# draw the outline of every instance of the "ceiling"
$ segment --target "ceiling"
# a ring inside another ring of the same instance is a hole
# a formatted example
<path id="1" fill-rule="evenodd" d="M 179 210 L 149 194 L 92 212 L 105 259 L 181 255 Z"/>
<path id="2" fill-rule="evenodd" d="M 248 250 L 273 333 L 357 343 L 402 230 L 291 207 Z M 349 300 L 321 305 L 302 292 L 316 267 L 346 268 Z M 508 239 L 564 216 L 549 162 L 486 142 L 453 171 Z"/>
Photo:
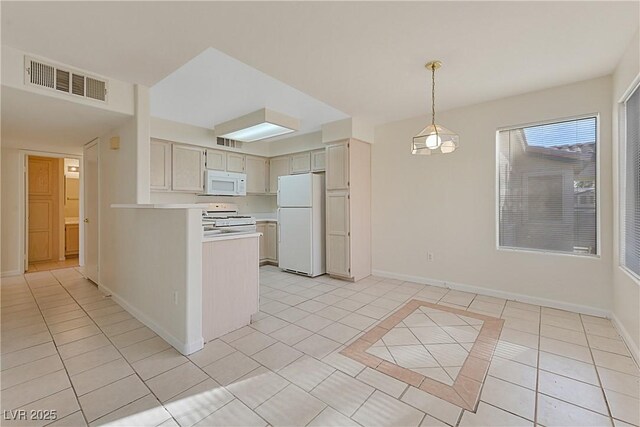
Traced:
<path id="1" fill-rule="evenodd" d="M 152 86 L 206 49 L 212 47 L 349 115 L 380 123 L 427 113 L 427 73 L 422 66 L 428 59 L 441 59 L 445 65 L 437 74 L 439 109 L 447 109 L 610 74 L 613 70 L 638 27 L 639 3 L 607 1 L 499 2 L 113 2 L 12 2 L 2 1 L 2 43 L 83 69 L 122 80 Z"/>
<path id="2" fill-rule="evenodd" d="M 209 48 L 171 74 L 151 88 L 151 116 L 207 128 L 261 109 L 267 108 L 299 119 L 300 125 L 297 134 L 307 133 L 320 130 L 321 124 L 347 118 L 346 114 L 243 63 L 213 48 Z"/>
<path id="3" fill-rule="evenodd" d="M 1 108 L 2 112 L 1 135 L 2 147 L 22 147 L 27 146 L 48 151 L 54 146 L 57 152 L 73 154 L 81 153 L 83 145 L 98 136 L 104 134 L 128 120 L 131 116 L 69 101 L 9 87 L 3 86 L 2 91 Z"/>

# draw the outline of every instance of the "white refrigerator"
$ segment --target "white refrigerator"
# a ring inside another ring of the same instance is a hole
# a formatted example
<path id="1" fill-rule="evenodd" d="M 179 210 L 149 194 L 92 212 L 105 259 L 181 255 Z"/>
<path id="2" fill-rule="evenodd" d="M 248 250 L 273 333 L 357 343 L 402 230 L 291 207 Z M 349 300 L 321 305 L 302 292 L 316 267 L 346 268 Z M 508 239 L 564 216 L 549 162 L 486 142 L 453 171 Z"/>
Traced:
<path id="1" fill-rule="evenodd" d="M 313 174 L 279 176 L 277 193 L 278 213 L 278 263 L 280 268 L 284 270 L 313 277 L 326 273 L 325 261 L 325 175 Z"/>

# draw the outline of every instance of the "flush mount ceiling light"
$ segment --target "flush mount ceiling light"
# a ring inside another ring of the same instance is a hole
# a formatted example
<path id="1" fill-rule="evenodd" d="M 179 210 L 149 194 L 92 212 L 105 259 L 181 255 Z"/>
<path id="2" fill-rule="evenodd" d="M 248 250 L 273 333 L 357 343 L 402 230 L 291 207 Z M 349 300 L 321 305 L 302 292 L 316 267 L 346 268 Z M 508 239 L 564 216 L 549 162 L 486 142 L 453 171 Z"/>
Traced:
<path id="1" fill-rule="evenodd" d="M 458 148 L 459 140 L 459 136 L 448 129 L 435 123 L 435 70 L 442 66 L 441 61 L 435 61 L 429 62 L 424 66 L 431 71 L 431 76 L 432 88 L 431 93 L 432 119 L 431 124 L 427 126 L 417 135 L 413 137 L 412 146 L 412 154 L 420 155 L 443 154 L 447 154 L 453 152 Z"/>
<path id="2" fill-rule="evenodd" d="M 266 109 L 262 109 L 257 111 L 217 125 L 213 128 L 217 137 L 230 139 L 245 142 L 252 142 L 270 138 L 290 133 L 299 129 L 299 120 L 271 110 Z"/>

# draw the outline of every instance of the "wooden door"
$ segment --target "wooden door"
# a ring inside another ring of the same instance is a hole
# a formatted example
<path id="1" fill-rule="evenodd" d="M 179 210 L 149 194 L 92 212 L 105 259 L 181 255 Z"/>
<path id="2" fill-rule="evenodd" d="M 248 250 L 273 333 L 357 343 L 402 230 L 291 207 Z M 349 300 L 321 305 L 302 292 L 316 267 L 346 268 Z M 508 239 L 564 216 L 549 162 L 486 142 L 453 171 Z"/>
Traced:
<path id="1" fill-rule="evenodd" d="M 172 189 L 175 191 L 181 191 L 197 193 L 202 193 L 203 189 L 204 172 L 203 161 L 203 150 L 197 147 L 175 144 L 173 144 L 172 153 Z"/>
<path id="2" fill-rule="evenodd" d="M 269 193 L 276 194 L 278 189 L 278 176 L 285 176 L 290 174 L 290 157 L 279 157 L 270 159 L 269 172 L 270 177 L 269 184 Z"/>
<path id="3" fill-rule="evenodd" d="M 245 165 L 247 185 L 247 193 L 252 193 L 263 194 L 267 192 L 267 159 L 260 157 L 246 156 Z"/>
<path id="4" fill-rule="evenodd" d="M 345 189 L 349 188 L 349 146 L 348 142 L 343 142 L 329 145 L 326 152 L 326 191 L 332 190 Z"/>
<path id="5" fill-rule="evenodd" d="M 327 193 L 326 200 L 326 259 L 327 273 L 343 276 L 350 277 L 350 232 L 349 209 L 349 193 L 346 191 L 333 191 Z"/>
<path id="6" fill-rule="evenodd" d="M 295 154 L 291 156 L 291 174 L 309 173 L 311 169 L 311 156 L 309 152 L 304 152 L 306 153 L 301 153 Z"/>
<path id="7" fill-rule="evenodd" d="M 57 261 L 59 256 L 59 247 L 60 231 L 59 223 L 60 217 L 59 206 L 60 193 L 59 178 L 61 174 L 61 159 L 29 156 L 28 161 L 28 210 L 29 214 L 28 221 L 28 262 L 49 261 Z"/>
<path id="8" fill-rule="evenodd" d="M 85 276 L 98 285 L 99 281 L 99 219 L 98 200 L 99 182 L 98 178 L 99 158 L 99 145 L 97 141 L 88 144 L 84 147 L 82 172 L 83 174 L 83 204 L 84 208 L 83 237 L 83 250 L 84 270 Z"/>

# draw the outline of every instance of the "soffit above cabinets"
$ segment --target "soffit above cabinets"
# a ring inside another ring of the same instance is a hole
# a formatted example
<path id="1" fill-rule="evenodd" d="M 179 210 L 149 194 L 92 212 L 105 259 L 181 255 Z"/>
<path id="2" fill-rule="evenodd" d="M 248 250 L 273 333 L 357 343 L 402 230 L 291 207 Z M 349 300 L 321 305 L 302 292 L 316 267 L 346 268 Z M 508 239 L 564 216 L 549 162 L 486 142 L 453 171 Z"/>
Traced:
<path id="1" fill-rule="evenodd" d="M 158 83 L 151 88 L 151 115 L 155 117 L 206 128 L 213 128 L 217 124 L 231 121 L 264 109 L 280 113 L 299 120 L 299 126 L 296 132 L 282 135 L 281 138 L 320 130 L 322 124 L 347 118 L 346 114 L 213 48 L 209 48 Z"/>

